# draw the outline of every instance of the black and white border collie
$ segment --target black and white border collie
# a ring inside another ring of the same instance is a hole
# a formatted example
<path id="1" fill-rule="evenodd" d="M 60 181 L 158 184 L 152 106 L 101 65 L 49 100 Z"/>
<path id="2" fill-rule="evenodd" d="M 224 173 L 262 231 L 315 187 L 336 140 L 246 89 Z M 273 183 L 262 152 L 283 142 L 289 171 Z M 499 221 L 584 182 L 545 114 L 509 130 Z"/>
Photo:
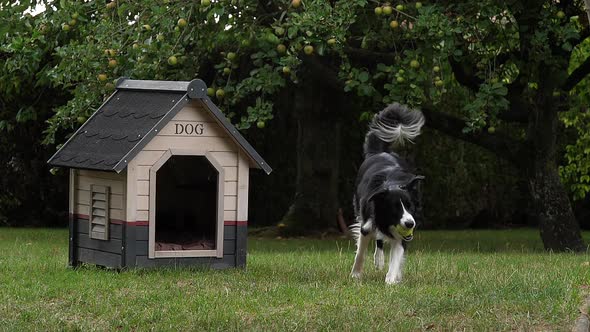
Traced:
<path id="1" fill-rule="evenodd" d="M 402 276 L 401 270 L 406 246 L 412 239 L 412 232 L 416 224 L 413 214 L 419 202 L 418 183 L 425 177 L 413 174 L 404 159 L 392 151 L 392 145 L 403 145 L 406 141 L 411 142 L 418 136 L 425 121 L 423 114 L 417 110 L 412 110 L 395 102 L 375 115 L 370 124 L 364 143 L 364 160 L 358 172 L 356 183 L 356 192 L 353 199 L 356 221 L 350 228 L 357 239 L 357 250 L 351 274 L 352 278 L 360 278 L 367 249 L 371 238 L 376 238 L 376 247 L 374 257 L 376 267 L 380 270 L 384 267 L 383 241 L 390 242 L 391 247 L 388 270 L 385 280 L 387 284 L 395 284 L 401 282 Z M 395 227 L 401 227 L 401 233 L 407 236 L 402 236 Z"/>

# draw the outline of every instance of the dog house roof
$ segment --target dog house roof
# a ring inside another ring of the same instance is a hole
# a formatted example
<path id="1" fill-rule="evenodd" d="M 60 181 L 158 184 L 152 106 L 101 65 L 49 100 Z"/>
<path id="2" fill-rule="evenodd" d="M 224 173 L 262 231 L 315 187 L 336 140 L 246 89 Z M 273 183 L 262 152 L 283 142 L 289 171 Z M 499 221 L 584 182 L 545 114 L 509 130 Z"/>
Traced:
<path id="1" fill-rule="evenodd" d="M 71 137 L 48 161 L 49 165 L 76 168 L 121 172 L 135 156 L 190 100 L 201 100 L 210 113 L 242 150 L 246 152 L 259 168 L 270 174 L 271 168 L 228 120 L 206 94 L 207 86 L 202 80 L 196 79 L 189 82 L 181 81 L 132 80 L 128 78 L 120 78 L 117 82 L 115 91 L 107 100 Z"/>

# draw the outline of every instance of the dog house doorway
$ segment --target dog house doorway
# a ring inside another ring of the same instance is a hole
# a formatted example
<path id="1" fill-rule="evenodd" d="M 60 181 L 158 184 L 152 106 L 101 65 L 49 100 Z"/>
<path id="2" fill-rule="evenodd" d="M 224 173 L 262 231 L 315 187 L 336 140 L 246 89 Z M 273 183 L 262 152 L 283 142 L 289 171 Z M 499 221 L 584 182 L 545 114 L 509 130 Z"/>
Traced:
<path id="1" fill-rule="evenodd" d="M 224 175 L 223 168 L 210 153 L 200 153 L 195 151 L 175 150 L 169 150 L 150 170 L 150 210 L 149 245 L 151 258 L 162 257 L 223 257 L 223 219 Z"/>

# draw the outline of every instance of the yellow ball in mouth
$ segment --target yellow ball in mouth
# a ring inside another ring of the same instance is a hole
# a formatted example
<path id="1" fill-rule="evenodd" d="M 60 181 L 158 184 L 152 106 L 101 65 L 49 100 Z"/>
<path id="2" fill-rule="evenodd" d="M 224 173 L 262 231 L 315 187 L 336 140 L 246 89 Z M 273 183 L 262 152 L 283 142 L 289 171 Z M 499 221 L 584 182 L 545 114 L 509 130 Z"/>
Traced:
<path id="1" fill-rule="evenodd" d="M 399 224 L 395 226 L 395 228 L 396 232 L 401 236 L 405 238 L 412 237 L 414 228 L 409 229 L 402 226 L 402 225 Z"/>

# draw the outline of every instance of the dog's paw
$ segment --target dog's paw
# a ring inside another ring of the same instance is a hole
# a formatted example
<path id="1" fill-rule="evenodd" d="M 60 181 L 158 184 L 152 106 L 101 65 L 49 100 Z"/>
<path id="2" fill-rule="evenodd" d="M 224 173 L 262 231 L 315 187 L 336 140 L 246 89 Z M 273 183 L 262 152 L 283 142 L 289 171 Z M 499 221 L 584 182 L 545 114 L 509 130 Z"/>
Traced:
<path id="1" fill-rule="evenodd" d="M 352 271 L 350 275 L 353 279 L 357 279 L 357 280 L 361 278 L 362 273 L 359 271 Z"/>
<path id="2" fill-rule="evenodd" d="M 385 264 L 384 261 L 384 256 L 383 251 L 376 251 L 374 257 L 375 266 L 377 270 L 381 270 L 383 269 Z"/>
<path id="3" fill-rule="evenodd" d="M 402 279 L 401 280 L 401 276 L 388 274 L 386 276 L 385 282 L 390 285 L 397 284 L 401 283 Z"/>

